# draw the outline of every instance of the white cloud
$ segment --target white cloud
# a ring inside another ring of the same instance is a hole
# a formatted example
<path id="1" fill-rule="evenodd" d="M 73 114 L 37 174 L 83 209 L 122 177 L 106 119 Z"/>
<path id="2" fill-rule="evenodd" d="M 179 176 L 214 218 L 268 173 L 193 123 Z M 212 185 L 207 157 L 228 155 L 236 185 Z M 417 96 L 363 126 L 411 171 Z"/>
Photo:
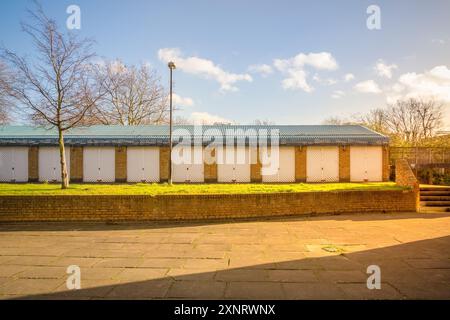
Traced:
<path id="1" fill-rule="evenodd" d="M 285 89 L 301 89 L 306 92 L 311 92 L 315 89 L 308 84 L 306 80 L 307 74 L 304 70 L 298 69 L 300 70 L 288 70 L 287 73 L 287 78 L 283 79 L 282 83 L 282 87 Z"/>
<path id="2" fill-rule="evenodd" d="M 374 69 L 377 75 L 381 77 L 392 78 L 392 74 L 393 70 L 398 69 L 398 66 L 394 64 L 387 65 L 383 60 L 379 59 L 376 64 L 375 63 Z"/>
<path id="3" fill-rule="evenodd" d="M 331 96 L 332 98 L 336 99 L 343 98 L 341 97 L 345 96 L 345 92 L 344 92 L 341 90 L 335 90 Z"/>
<path id="4" fill-rule="evenodd" d="M 347 82 L 348 82 L 354 79 L 355 78 L 353 74 L 352 73 L 348 73 L 344 75 L 344 81 Z"/>
<path id="5" fill-rule="evenodd" d="M 439 44 L 439 45 L 443 45 L 447 42 L 445 40 L 441 39 L 432 39 L 432 43 Z"/>
<path id="6" fill-rule="evenodd" d="M 200 76 L 209 79 L 213 79 L 219 83 L 221 91 L 237 91 L 238 89 L 235 84 L 240 81 L 245 81 L 252 82 L 252 77 L 248 74 L 241 74 L 231 73 L 224 70 L 218 65 L 216 65 L 213 61 L 193 56 L 191 57 L 184 57 L 179 49 L 175 48 L 163 48 L 158 51 L 158 56 L 160 60 L 165 62 L 174 61 L 177 68 L 187 73 Z"/>
<path id="7" fill-rule="evenodd" d="M 203 124 L 205 125 L 217 123 L 229 123 L 233 122 L 229 120 L 216 115 L 213 115 L 206 112 L 193 112 L 190 116 L 190 120 L 194 122 L 194 124 Z"/>
<path id="8" fill-rule="evenodd" d="M 273 69 L 270 65 L 264 64 L 261 64 L 257 65 L 250 65 L 248 69 L 248 71 L 254 73 L 258 73 L 262 75 L 263 77 L 267 77 L 268 75 L 273 73 Z"/>
<path id="9" fill-rule="evenodd" d="M 337 80 L 336 80 L 332 78 L 327 78 L 323 79 L 317 74 L 316 73 L 313 77 L 313 80 L 321 84 L 326 85 L 333 85 L 337 83 Z"/>
<path id="10" fill-rule="evenodd" d="M 357 83 L 354 87 L 354 89 L 359 92 L 366 93 L 373 93 L 378 94 L 376 93 L 381 93 L 381 89 L 380 88 L 376 82 L 372 80 L 366 80 L 368 81 L 364 81 Z"/>
<path id="11" fill-rule="evenodd" d="M 406 73 L 400 76 L 397 82 L 387 96 L 388 102 L 392 103 L 399 99 L 417 98 L 432 99 L 448 103 L 450 102 L 450 69 L 446 66 L 443 65 L 434 67 L 430 70 L 423 73 Z"/>
<path id="12" fill-rule="evenodd" d="M 283 89 L 300 89 L 306 92 L 310 92 L 315 89 L 308 84 L 307 79 L 308 74 L 304 69 L 308 66 L 318 70 L 334 70 L 338 68 L 338 64 L 332 55 L 327 52 L 322 52 L 318 53 L 311 53 L 307 54 L 301 53 L 293 57 L 286 59 L 275 59 L 273 63 L 274 67 L 287 76 L 282 82 Z"/>
<path id="13" fill-rule="evenodd" d="M 182 97 L 177 94 L 173 93 L 173 101 L 174 105 L 189 107 L 194 105 L 194 100 L 188 97 Z"/>

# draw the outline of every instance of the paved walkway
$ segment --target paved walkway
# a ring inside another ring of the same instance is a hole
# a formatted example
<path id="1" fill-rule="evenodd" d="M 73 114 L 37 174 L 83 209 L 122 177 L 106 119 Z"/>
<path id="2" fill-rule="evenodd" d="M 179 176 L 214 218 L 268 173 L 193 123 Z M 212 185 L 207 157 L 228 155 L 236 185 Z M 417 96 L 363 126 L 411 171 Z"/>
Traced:
<path id="1" fill-rule="evenodd" d="M 202 298 L 301 299 L 320 298 L 345 299 L 450 298 L 450 214 L 420 214 L 404 214 L 352 215 L 226 223 L 130 224 L 113 225 L 93 224 L 0 224 L 0 298 L 6 298 L 107 298 Z M 81 290 L 68 290 L 66 286 L 66 270 L 69 265 L 78 265 L 81 269 Z M 378 265 L 381 269 L 381 290 L 368 290 L 366 284 L 367 276 L 366 270 L 369 265 Z"/>

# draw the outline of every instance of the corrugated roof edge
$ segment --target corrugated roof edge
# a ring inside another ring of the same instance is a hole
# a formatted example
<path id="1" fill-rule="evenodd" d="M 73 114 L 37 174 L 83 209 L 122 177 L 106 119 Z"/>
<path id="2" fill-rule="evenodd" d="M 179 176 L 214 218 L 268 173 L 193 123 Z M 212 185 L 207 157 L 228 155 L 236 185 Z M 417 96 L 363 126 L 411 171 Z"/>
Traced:
<path id="1" fill-rule="evenodd" d="M 389 138 L 364 126 L 356 125 L 279 125 L 267 126 L 245 125 L 211 125 L 203 127 L 203 133 L 209 129 L 219 129 L 223 134 L 228 129 L 242 130 L 255 129 L 280 129 L 280 145 L 314 145 L 334 144 L 385 145 L 389 143 Z M 79 132 L 74 134 L 69 133 L 65 134 L 65 140 L 68 145 L 168 145 L 167 125 L 146 125 L 133 127 L 113 126 L 96 126 L 79 128 L 74 131 L 88 131 L 83 133 Z M 55 131 L 49 128 L 26 126 L 0 126 L 0 145 L 53 145 L 57 144 Z M 191 132 L 195 126 L 178 126 L 174 128 L 184 128 Z M 97 128 L 101 128 L 99 135 L 91 132 Z"/>
<path id="2" fill-rule="evenodd" d="M 232 129 L 236 130 L 261 129 L 279 129 L 285 134 L 318 134 L 318 133 L 330 135 L 339 134 L 371 134 L 379 136 L 384 136 L 364 126 L 358 125 L 263 125 L 206 125 L 202 126 L 184 125 L 175 125 L 174 129 L 187 129 L 191 130 L 202 127 L 204 131 L 211 129 L 222 130 L 227 130 Z M 147 135 L 168 134 L 168 125 L 149 125 L 131 126 L 109 125 L 95 125 L 88 127 L 78 127 L 66 132 L 66 135 L 112 135 L 116 136 L 125 135 Z M 25 134 L 38 135 L 56 135 L 56 130 L 52 128 L 40 126 L 0 126 L 0 136 L 5 134 L 10 136 L 15 134 L 20 136 Z"/>
<path id="3" fill-rule="evenodd" d="M 386 139 L 390 139 L 389 138 L 388 136 L 378 132 L 374 130 L 367 127 L 368 126 L 358 125 L 361 127 L 367 129 L 367 130 L 372 132 L 377 135 L 385 137 Z"/>

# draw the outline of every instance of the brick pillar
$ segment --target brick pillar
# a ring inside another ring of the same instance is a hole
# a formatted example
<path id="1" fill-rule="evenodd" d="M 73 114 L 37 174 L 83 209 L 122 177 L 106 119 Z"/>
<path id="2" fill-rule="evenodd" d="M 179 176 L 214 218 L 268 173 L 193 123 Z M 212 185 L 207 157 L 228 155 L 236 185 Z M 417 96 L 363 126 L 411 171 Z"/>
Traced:
<path id="1" fill-rule="evenodd" d="M 115 150 L 115 181 L 118 182 L 126 182 L 127 180 L 127 148 L 122 146 L 123 147 L 116 147 Z"/>
<path id="2" fill-rule="evenodd" d="M 342 182 L 349 182 L 350 180 L 350 146 L 339 146 L 339 181 Z"/>
<path id="3" fill-rule="evenodd" d="M 204 176 L 205 182 L 210 183 L 217 182 L 218 178 L 217 167 L 217 159 L 215 159 L 214 163 L 208 164 L 205 160 L 204 165 Z M 216 157 L 216 149 L 214 149 L 209 152 L 211 152 L 211 157 L 214 158 Z M 206 151 L 208 149 L 204 149 L 204 159 L 205 159 L 207 155 L 205 153 L 210 151 Z"/>
<path id="4" fill-rule="evenodd" d="M 389 181 L 390 174 L 389 155 L 389 146 L 385 145 L 387 146 L 382 146 L 382 181 L 386 182 Z"/>
<path id="5" fill-rule="evenodd" d="M 159 148 L 160 158 L 160 181 L 162 182 L 166 182 L 168 181 L 169 169 L 169 160 L 170 152 L 169 147 L 161 147 Z"/>
<path id="6" fill-rule="evenodd" d="M 405 159 L 396 159 L 395 166 L 395 181 L 397 185 L 406 187 L 410 187 L 414 193 L 415 199 L 415 205 L 416 211 L 419 211 L 420 205 L 420 190 L 419 183 L 412 170 L 407 160 Z"/>
<path id="7" fill-rule="evenodd" d="M 81 147 L 70 147 L 70 181 L 73 182 L 82 182 L 83 180 L 83 148 Z"/>
<path id="8" fill-rule="evenodd" d="M 259 146 L 255 148 L 250 148 L 250 155 L 251 159 L 250 166 L 250 171 L 251 175 L 250 180 L 253 183 L 257 183 L 262 182 L 262 176 L 261 172 L 262 166 L 260 158 L 259 150 Z"/>
<path id="9" fill-rule="evenodd" d="M 306 158 L 307 152 L 306 154 L 307 147 L 305 146 L 296 146 L 295 149 L 295 181 L 298 182 L 306 182 Z"/>
<path id="10" fill-rule="evenodd" d="M 34 146 L 28 148 L 28 181 L 31 182 L 36 182 L 39 180 L 38 165 L 38 153 L 39 147 L 35 146 Z"/>

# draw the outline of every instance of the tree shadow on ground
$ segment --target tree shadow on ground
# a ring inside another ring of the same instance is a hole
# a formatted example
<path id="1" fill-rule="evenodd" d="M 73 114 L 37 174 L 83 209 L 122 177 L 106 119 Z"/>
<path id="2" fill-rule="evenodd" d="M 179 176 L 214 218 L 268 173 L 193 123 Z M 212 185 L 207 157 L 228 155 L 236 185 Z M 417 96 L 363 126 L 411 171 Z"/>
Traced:
<path id="1" fill-rule="evenodd" d="M 53 293 L 20 297 L 26 299 L 450 299 L 450 236 L 355 252 L 342 252 L 331 256 L 297 259 L 258 264 L 227 268 L 223 270 L 199 271 L 184 269 L 178 274 L 154 276 L 154 269 L 140 269 L 141 281 L 131 281 L 75 290 L 63 290 Z M 381 272 L 381 290 L 368 290 L 367 285 L 367 269 L 368 265 L 379 265 Z M 317 255 L 324 253 L 323 248 L 318 248 Z M 130 274 L 134 273 L 130 267 Z"/>

